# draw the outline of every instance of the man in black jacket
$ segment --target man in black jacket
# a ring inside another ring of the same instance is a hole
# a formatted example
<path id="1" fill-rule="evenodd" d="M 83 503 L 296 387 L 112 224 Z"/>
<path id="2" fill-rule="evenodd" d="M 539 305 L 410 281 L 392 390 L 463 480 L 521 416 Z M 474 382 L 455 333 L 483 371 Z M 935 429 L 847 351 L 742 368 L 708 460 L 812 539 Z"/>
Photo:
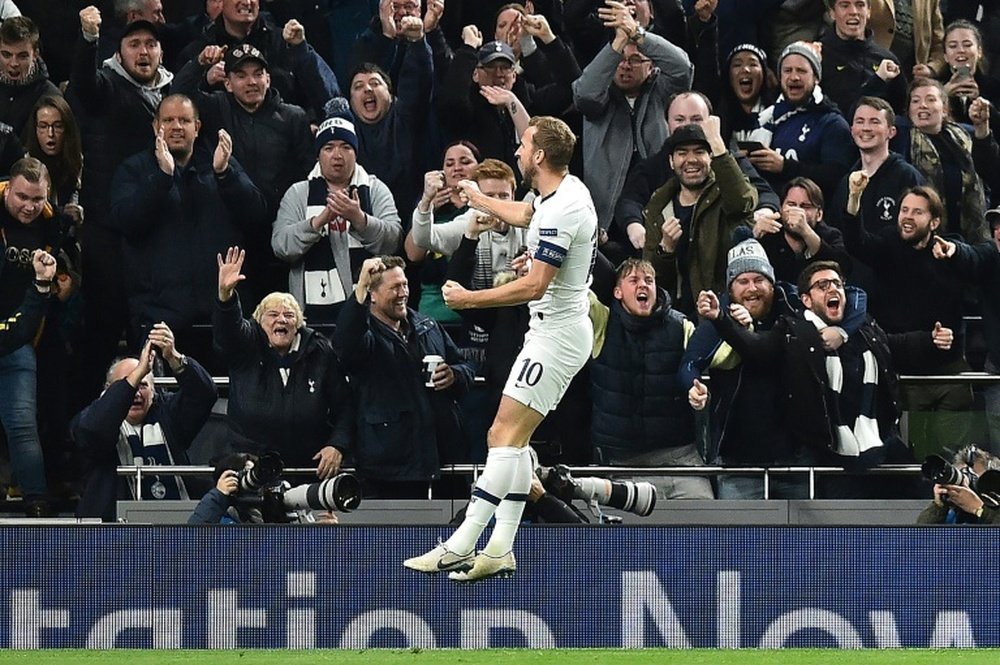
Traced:
<path id="1" fill-rule="evenodd" d="M 899 404 L 897 368 L 910 370 L 952 347 L 952 330 L 938 326 L 932 331 L 886 334 L 871 318 L 837 347 L 829 349 L 819 330 L 842 322 L 847 301 L 843 275 L 835 262 L 814 262 L 804 269 L 799 279 L 800 299 L 806 310 L 802 317 L 784 315 L 771 330 L 758 334 L 742 327 L 720 308 L 718 297 L 711 291 L 702 291 L 698 300 L 698 313 L 716 323 L 720 336 L 732 346 L 745 363 L 779 367 L 787 400 L 787 434 L 790 447 L 805 451 L 811 464 L 866 468 L 882 463 L 898 435 Z"/>
<path id="2" fill-rule="evenodd" d="M 232 137 L 234 155 L 266 200 L 266 210 L 263 214 L 269 220 L 275 219 L 281 198 L 292 184 L 305 178 L 314 164 L 313 137 L 306 112 L 297 105 L 285 103 L 280 94 L 272 85 L 268 61 L 258 48 L 250 44 L 241 44 L 228 49 L 210 44 L 179 71 L 172 90 L 191 96 L 199 111 L 204 136 L 214 136 L 223 129 Z M 246 268 L 250 282 L 259 294 L 287 290 L 287 266 L 274 257 L 268 233 L 255 238 L 247 238 L 250 260 Z M 224 91 L 211 92 L 205 75 L 219 62 L 225 63 Z"/>
<path id="3" fill-rule="evenodd" d="M 71 431 L 82 458 L 86 480 L 76 512 L 78 517 L 99 517 L 104 521 L 114 521 L 116 500 L 140 497 L 144 499 L 185 499 L 189 497 L 187 486 L 181 477 L 144 473 L 140 489 L 132 479 L 118 478 L 116 470 L 119 465 L 140 465 L 149 467 L 188 464 L 187 450 L 208 418 L 217 397 L 217 392 L 210 376 L 196 361 L 176 351 L 173 333 L 167 325 L 159 323 L 153 326 L 138 358 L 124 358 L 114 363 L 108 371 L 105 389 L 101 396 L 73 419 Z M 159 353 L 177 380 L 179 388 L 175 393 L 159 394 L 155 393 L 152 370 L 155 352 Z"/>

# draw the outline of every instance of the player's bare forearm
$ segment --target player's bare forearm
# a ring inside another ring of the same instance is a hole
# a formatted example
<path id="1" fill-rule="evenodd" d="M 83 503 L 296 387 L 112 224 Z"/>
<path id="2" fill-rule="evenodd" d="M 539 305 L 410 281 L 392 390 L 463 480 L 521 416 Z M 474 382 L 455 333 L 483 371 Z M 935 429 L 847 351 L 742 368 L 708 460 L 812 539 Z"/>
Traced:
<path id="1" fill-rule="evenodd" d="M 477 192 L 470 202 L 472 207 L 497 217 L 509 225 L 525 228 L 529 226 L 533 212 L 531 204 L 520 201 L 507 201 L 491 197 Z"/>
<path id="2" fill-rule="evenodd" d="M 466 294 L 468 307 L 477 309 L 518 305 L 533 301 L 541 298 L 557 271 L 554 267 L 537 260 L 532 263 L 531 271 L 525 276 L 498 287 L 486 289 L 470 291 Z"/>

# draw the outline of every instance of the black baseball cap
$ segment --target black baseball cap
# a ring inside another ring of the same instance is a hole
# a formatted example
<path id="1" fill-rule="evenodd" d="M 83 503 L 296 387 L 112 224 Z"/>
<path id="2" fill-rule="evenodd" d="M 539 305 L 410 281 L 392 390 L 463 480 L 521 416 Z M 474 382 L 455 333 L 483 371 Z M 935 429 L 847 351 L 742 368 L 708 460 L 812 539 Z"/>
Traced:
<path id="1" fill-rule="evenodd" d="M 248 61 L 258 61 L 266 70 L 268 67 L 268 63 L 261 51 L 256 47 L 250 44 L 240 44 L 228 50 L 224 57 L 224 69 L 226 74 L 230 73 L 238 68 L 244 63 Z"/>
<path id="2" fill-rule="evenodd" d="M 123 41 L 128 37 L 133 34 L 140 31 L 149 31 L 157 41 L 161 41 L 160 28 L 157 24 L 149 21 L 140 19 L 131 22 L 126 25 L 119 41 Z"/>
<path id="3" fill-rule="evenodd" d="M 496 40 L 487 43 L 481 46 L 477 53 L 478 64 L 482 66 L 501 58 L 508 60 L 512 65 L 516 63 L 516 57 L 511 47 L 507 43 Z"/>
<path id="4" fill-rule="evenodd" d="M 695 122 L 690 124 L 683 125 L 675 129 L 673 133 L 667 138 L 667 144 L 671 153 L 675 151 L 678 147 L 685 145 L 700 144 L 710 149 L 710 145 L 701 126 Z"/>

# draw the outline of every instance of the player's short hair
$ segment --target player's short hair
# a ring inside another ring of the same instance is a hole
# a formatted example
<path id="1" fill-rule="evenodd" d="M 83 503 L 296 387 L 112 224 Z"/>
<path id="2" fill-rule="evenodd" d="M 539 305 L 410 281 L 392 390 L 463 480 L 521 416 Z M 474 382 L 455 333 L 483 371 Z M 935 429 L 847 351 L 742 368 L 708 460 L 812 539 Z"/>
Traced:
<path id="1" fill-rule="evenodd" d="M 0 26 L 0 43 L 12 44 L 24 41 L 29 41 L 33 49 L 37 49 L 39 40 L 39 30 L 36 24 L 29 18 L 25 16 L 16 16 L 5 19 Z"/>
<path id="2" fill-rule="evenodd" d="M 512 189 L 516 189 L 516 179 L 513 171 L 509 165 L 499 160 L 492 158 L 487 158 L 477 165 L 471 172 L 471 179 L 477 182 L 487 179 L 491 179 L 502 180 L 508 183 Z"/>
<path id="3" fill-rule="evenodd" d="M 255 308 L 252 315 L 255 321 L 260 324 L 267 310 L 277 307 L 287 308 L 293 311 L 295 318 L 295 328 L 300 330 L 305 324 L 305 318 L 301 307 L 296 299 L 290 293 L 284 292 L 272 292 L 265 296 Z"/>
<path id="4" fill-rule="evenodd" d="M 378 257 L 382 262 L 385 267 L 385 270 L 377 273 L 371 277 L 369 284 L 368 291 L 374 291 L 379 287 L 383 279 L 385 272 L 395 268 L 399 268 L 405 271 L 406 263 L 402 257 L 394 255 L 383 255 Z"/>
<path id="5" fill-rule="evenodd" d="M 576 141 L 576 137 L 565 122 L 552 116 L 536 116 L 531 118 L 529 126 L 537 128 L 532 142 L 536 148 L 544 151 L 546 160 L 551 168 L 558 171 L 567 169 L 571 160 Z"/>

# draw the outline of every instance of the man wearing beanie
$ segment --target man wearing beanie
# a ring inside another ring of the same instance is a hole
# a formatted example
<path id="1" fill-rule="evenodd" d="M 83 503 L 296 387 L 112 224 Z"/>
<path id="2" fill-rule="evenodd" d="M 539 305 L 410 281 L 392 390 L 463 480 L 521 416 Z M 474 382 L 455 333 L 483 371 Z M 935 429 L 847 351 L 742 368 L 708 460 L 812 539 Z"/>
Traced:
<path id="1" fill-rule="evenodd" d="M 898 58 L 889 50 L 876 43 L 868 26 L 871 11 L 870 0 L 826 0 L 832 24 L 822 39 L 822 69 L 823 87 L 828 97 L 836 103 L 845 118 L 851 117 L 854 105 L 859 98 L 866 95 L 886 99 L 899 112 L 903 112 L 907 81 L 907 77 L 902 71 Z"/>
<path id="2" fill-rule="evenodd" d="M 799 299 L 804 308 L 802 316 L 783 314 L 770 330 L 761 332 L 744 326 L 745 314 L 731 308 L 727 311 L 713 292 L 704 291 L 698 297 L 698 313 L 715 324 L 721 338 L 728 343 L 748 367 L 771 366 L 780 378 L 780 396 L 785 417 L 784 451 L 790 452 L 798 464 L 842 466 L 851 470 L 865 469 L 886 461 L 897 462 L 912 460 L 899 437 L 900 406 L 897 369 L 910 372 L 952 347 L 953 332 L 943 327 L 900 334 L 887 334 L 868 316 L 856 331 L 845 334 L 836 329 L 847 321 L 848 301 L 843 274 L 835 262 L 817 261 L 806 266 L 798 280 Z M 887 489 L 863 480 L 841 477 L 829 480 L 831 498 L 879 496 Z M 704 405 L 708 400 L 702 391 L 694 390 L 688 395 L 693 405 Z"/>
<path id="3" fill-rule="evenodd" d="M 760 142 L 765 148 L 751 151 L 747 157 L 776 190 L 781 189 L 792 177 L 805 176 L 813 180 L 825 191 L 833 191 L 854 160 L 850 130 L 846 121 L 832 101 L 826 97 L 820 87 L 821 63 L 814 46 L 805 42 L 795 42 L 785 48 L 778 61 L 778 70 L 781 93 L 776 103 L 761 112 L 758 119 L 760 127 L 750 134 L 750 140 Z"/>
<path id="4" fill-rule="evenodd" d="M 290 263 L 288 289 L 296 298 L 310 323 L 335 323 L 341 304 L 350 294 L 363 261 L 375 255 L 394 253 L 398 248 L 402 232 L 399 215 L 391 192 L 384 183 L 357 163 L 358 142 L 354 118 L 345 100 L 339 98 L 327 106 L 332 113 L 319 127 L 313 144 L 318 163 L 319 176 L 293 184 L 282 198 L 272 232 L 272 247 L 277 257 Z"/>
<path id="5" fill-rule="evenodd" d="M 694 295 L 705 289 L 723 290 L 727 252 L 735 229 L 747 225 L 757 204 L 757 193 L 747 180 L 721 138 L 719 117 L 711 116 L 701 124 L 682 125 L 668 138 L 669 158 L 673 176 L 655 192 L 643 211 L 645 234 L 644 258 L 652 263 L 656 271 L 658 284 L 670 294 L 675 308 L 689 315 L 694 313 Z"/>

